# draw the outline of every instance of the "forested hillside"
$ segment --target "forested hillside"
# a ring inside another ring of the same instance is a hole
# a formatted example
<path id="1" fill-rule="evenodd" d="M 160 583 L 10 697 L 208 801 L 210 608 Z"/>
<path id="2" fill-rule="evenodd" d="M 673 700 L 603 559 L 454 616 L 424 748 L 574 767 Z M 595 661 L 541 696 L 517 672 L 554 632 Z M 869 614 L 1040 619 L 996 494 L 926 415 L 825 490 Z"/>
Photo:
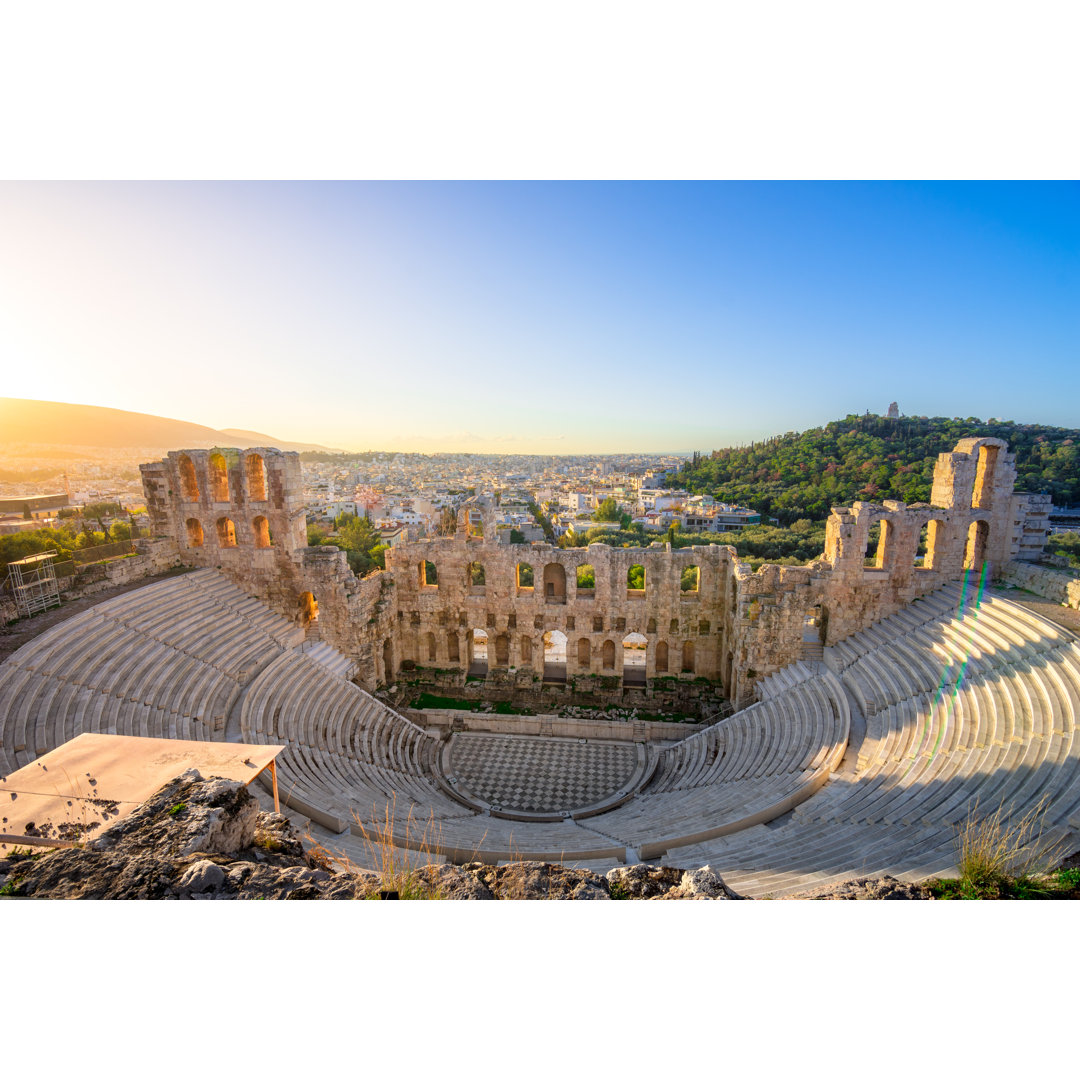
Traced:
<path id="1" fill-rule="evenodd" d="M 1018 491 L 1051 492 L 1056 506 L 1080 505 L 1080 430 L 974 419 L 924 418 L 888 419 L 878 415 L 853 416 L 801 433 L 791 433 L 745 447 L 722 449 L 685 465 L 668 484 L 749 506 L 788 524 L 802 518 L 824 520 L 833 505 L 848 505 L 855 500 L 876 501 L 896 498 L 908 503 L 929 501 L 936 456 L 952 449 L 961 438 L 990 436 L 1005 439 L 1016 456 Z"/>

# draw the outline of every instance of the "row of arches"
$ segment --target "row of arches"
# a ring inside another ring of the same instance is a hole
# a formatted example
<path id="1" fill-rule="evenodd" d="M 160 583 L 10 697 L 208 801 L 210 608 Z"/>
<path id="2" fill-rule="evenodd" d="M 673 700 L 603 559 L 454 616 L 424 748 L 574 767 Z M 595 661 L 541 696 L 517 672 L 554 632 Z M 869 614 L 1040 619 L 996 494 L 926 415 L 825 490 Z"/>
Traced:
<path id="1" fill-rule="evenodd" d="M 262 456 L 256 453 L 244 454 L 244 481 L 248 501 L 259 502 L 267 500 L 267 478 L 265 462 Z M 222 453 L 214 451 L 207 459 L 207 483 L 212 502 L 231 502 L 227 461 Z M 178 467 L 182 499 L 193 502 L 201 500 L 200 487 L 194 463 L 188 455 L 181 453 L 178 458 Z"/>
<path id="2" fill-rule="evenodd" d="M 562 563 L 549 563 L 543 566 L 540 579 L 542 594 L 547 602 L 565 603 L 567 596 L 567 572 Z M 575 566 L 574 583 L 577 596 L 584 598 L 595 596 L 596 578 L 595 566 L 586 563 Z M 518 594 L 535 593 L 537 578 L 533 565 L 526 561 L 515 564 L 514 579 Z M 487 574 L 483 563 L 474 560 L 467 565 L 464 585 L 472 594 L 480 594 L 487 587 Z M 628 569 L 625 583 L 628 595 L 643 597 L 646 593 L 646 570 L 643 564 L 633 564 Z M 694 564 L 681 569 L 680 592 L 686 594 L 698 594 L 701 586 L 701 568 Z M 439 576 L 436 565 L 428 559 L 418 562 L 418 577 L 420 588 L 438 588 Z"/>
<path id="3" fill-rule="evenodd" d="M 649 643 L 644 635 L 632 631 L 619 642 L 612 639 L 605 640 L 600 647 L 598 664 L 594 665 L 593 644 L 589 638 L 579 638 L 575 647 L 577 671 L 615 672 L 620 647 L 622 654 L 621 669 L 625 685 L 646 685 Z M 475 627 L 466 635 L 468 674 L 476 676 L 487 675 L 490 663 L 497 667 L 506 667 L 510 661 L 511 635 L 507 632 L 495 634 Z M 695 673 L 695 648 L 693 640 L 672 646 L 662 639 L 654 645 L 654 671 L 661 674 Z M 545 681 L 565 681 L 570 642 L 566 634 L 558 630 L 544 632 L 541 640 Z M 426 663 L 439 662 L 438 638 L 434 632 L 426 632 L 422 646 Z M 518 644 L 519 663 L 532 664 L 535 644 L 531 635 L 521 635 Z M 460 639 L 455 631 L 447 635 L 447 661 L 460 662 Z"/>
<path id="4" fill-rule="evenodd" d="M 223 516 L 216 520 L 215 531 L 218 548 L 234 548 L 238 546 L 235 523 L 232 519 Z M 261 514 L 252 519 L 251 524 L 254 547 L 259 548 L 268 548 L 272 546 L 272 538 L 267 518 Z M 196 518 L 187 518 L 186 528 L 188 547 L 193 548 L 203 547 L 205 542 L 204 530 L 201 521 Z"/>
<path id="5" fill-rule="evenodd" d="M 894 553 L 896 525 L 887 518 L 881 518 L 870 526 L 863 563 L 866 568 L 879 570 L 888 568 L 894 559 L 902 557 L 902 553 Z M 940 569 L 941 555 L 940 548 L 946 522 L 932 518 L 922 526 L 912 558 L 915 568 Z M 980 569 L 985 560 L 989 533 L 989 523 L 981 518 L 971 522 L 967 531 L 962 565 L 963 569 Z"/>

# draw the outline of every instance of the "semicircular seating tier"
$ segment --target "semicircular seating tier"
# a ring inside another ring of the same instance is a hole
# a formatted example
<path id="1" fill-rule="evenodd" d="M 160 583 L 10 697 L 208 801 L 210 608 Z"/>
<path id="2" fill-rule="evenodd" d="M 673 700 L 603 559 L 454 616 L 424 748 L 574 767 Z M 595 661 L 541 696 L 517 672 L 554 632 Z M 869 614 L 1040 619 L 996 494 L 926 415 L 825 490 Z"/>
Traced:
<path id="1" fill-rule="evenodd" d="M 303 640 L 303 631 L 242 591 L 216 570 L 200 570 L 164 580 L 107 600 L 56 624 L 18 650 L 0 668 L 0 773 L 11 772 L 84 731 L 200 740 L 223 738 L 227 716 L 245 683 L 266 663 Z"/>
<path id="2" fill-rule="evenodd" d="M 957 585 L 939 591 L 824 652 L 825 658 L 865 714 L 865 734 L 824 788 L 784 819 L 705 843 L 668 849 L 664 861 L 678 866 L 711 864 L 735 890 L 751 896 L 780 896 L 850 878 L 885 873 L 913 881 L 953 870 L 957 861 L 957 833 L 970 814 L 985 816 L 999 811 L 1005 827 L 1037 814 L 1041 830 L 1038 845 L 1074 849 L 1080 824 L 1080 757 L 1080 643 L 1060 627 L 997 595 L 977 596 Z"/>
<path id="3" fill-rule="evenodd" d="M 457 795 L 440 768 L 440 740 L 348 681 L 349 663 L 323 644 L 301 652 L 302 631 L 210 569 L 176 576 L 101 603 L 47 630 L 0 664 L 0 772 L 11 771 L 83 731 L 224 740 L 230 714 L 244 741 L 285 744 L 278 775 L 284 801 L 330 829 L 459 860 L 529 858 L 583 862 L 642 858 L 687 867 L 710 863 L 738 892 L 775 896 L 860 874 L 887 872 L 914 879 L 950 869 L 956 861 L 955 830 L 975 803 L 1015 818 L 1041 806 L 1049 838 L 1071 834 L 1080 821 L 1080 739 L 1075 736 L 1080 697 L 1080 643 L 1065 631 L 996 595 L 975 599 L 958 585 L 941 590 L 826 651 L 824 664 L 795 663 L 761 682 L 759 702 L 651 756 L 637 788 L 611 810 L 552 821 L 517 821 L 478 809 Z"/>

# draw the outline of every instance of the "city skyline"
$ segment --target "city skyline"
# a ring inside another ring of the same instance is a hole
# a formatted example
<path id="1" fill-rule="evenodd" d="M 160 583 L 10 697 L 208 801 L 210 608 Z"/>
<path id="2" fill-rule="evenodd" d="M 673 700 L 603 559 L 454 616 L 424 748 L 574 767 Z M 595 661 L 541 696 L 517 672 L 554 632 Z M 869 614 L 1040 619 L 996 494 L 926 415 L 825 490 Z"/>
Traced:
<path id="1" fill-rule="evenodd" d="M 1080 280 L 1080 187 L 1071 183 L 272 183 L 5 183 L 0 186 L 0 229 L 10 240 L 0 252 L 0 351 L 10 358 L 7 395 L 99 405 L 353 450 L 551 454 L 688 451 L 744 443 L 898 402 L 905 415 L 979 416 L 1079 427 L 1076 288 Z"/>

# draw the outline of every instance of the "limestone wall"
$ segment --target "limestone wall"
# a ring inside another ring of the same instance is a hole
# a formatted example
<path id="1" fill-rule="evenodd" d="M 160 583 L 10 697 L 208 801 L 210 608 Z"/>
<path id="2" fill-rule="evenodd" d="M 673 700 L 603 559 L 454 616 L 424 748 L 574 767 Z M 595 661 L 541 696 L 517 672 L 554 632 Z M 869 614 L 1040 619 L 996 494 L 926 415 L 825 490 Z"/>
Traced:
<path id="1" fill-rule="evenodd" d="M 1080 576 L 1074 568 L 1072 571 L 1013 560 L 1007 563 L 999 572 L 999 579 L 1074 609 L 1080 609 Z"/>
<path id="2" fill-rule="evenodd" d="M 728 547 L 713 545 L 673 550 L 659 542 L 644 548 L 561 549 L 545 543 L 499 544 L 493 505 L 480 497 L 460 509 L 456 536 L 401 544 L 386 553 L 387 569 L 358 580 L 336 547 L 308 547 L 298 455 L 270 449 L 174 451 L 161 461 L 141 466 L 152 527 L 189 564 L 218 567 L 240 586 L 358 661 L 361 681 L 370 688 L 392 684 L 401 672 L 427 672 L 435 686 L 464 686 L 470 669 L 483 678 L 482 691 L 513 696 L 589 694 L 593 700 L 640 696 L 682 702 L 690 684 L 700 683 L 706 699 L 720 687 L 739 707 L 753 701 L 756 681 L 822 646 L 833 644 L 966 572 L 978 576 L 1037 557 L 1046 535 L 1049 497 L 1014 493 L 1015 463 L 1001 439 L 965 439 L 936 463 L 931 504 L 857 502 L 831 511 L 822 558 L 805 567 L 767 565 L 754 572 Z M 557 673 L 564 683 L 544 682 L 545 668 L 558 658 L 545 645 L 546 634 L 565 658 Z M 683 589 L 684 571 L 697 567 L 696 588 Z M 875 523 L 882 535 L 871 551 L 867 545 Z M 592 586 L 579 585 L 579 572 L 591 571 Z M 632 568 L 643 570 L 642 587 L 634 587 Z M 623 662 L 645 654 L 643 668 Z M 481 664 L 481 641 L 486 641 L 486 666 Z M 643 638 L 644 649 L 623 648 Z M 917 554 L 925 533 L 926 554 Z"/>

